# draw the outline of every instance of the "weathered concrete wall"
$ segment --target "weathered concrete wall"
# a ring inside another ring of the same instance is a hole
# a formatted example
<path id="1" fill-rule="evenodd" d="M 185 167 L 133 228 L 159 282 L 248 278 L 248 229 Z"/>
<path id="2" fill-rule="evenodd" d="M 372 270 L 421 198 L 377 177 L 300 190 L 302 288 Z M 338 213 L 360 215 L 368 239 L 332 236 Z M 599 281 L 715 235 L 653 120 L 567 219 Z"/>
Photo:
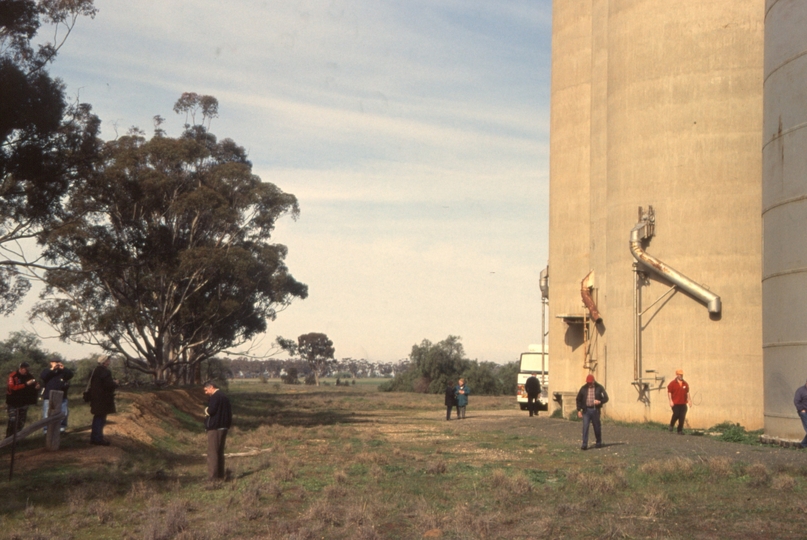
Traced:
<path id="1" fill-rule="evenodd" d="M 611 394 L 608 416 L 633 421 L 669 421 L 666 390 L 650 392 L 648 402 L 642 403 L 634 386 L 633 307 L 634 276 L 628 242 L 640 206 L 654 205 L 657 219 L 656 234 L 647 246 L 648 252 L 722 297 L 722 317 L 711 318 L 704 305 L 679 291 L 643 316 L 643 367 L 672 379 L 676 368 L 683 368 L 692 387 L 695 406 L 688 418 L 691 427 L 706 427 L 729 419 L 756 430 L 763 423 L 761 304 L 761 186 L 763 18 L 765 10 L 761 0 L 694 1 L 614 0 L 555 2 L 550 183 L 550 314 L 581 312 L 580 281 L 590 269 L 595 271 L 596 298 L 604 319 L 594 356 L 599 360 L 595 373 Z M 583 384 L 582 355 L 565 338 L 573 330 L 554 318 L 550 339 L 553 391 L 571 391 Z M 645 307 L 670 288 L 662 279 L 652 277 L 641 290 Z M 574 122 L 567 124 L 563 115 L 575 110 Z M 588 139 L 579 139 L 587 124 Z M 582 43 L 588 31 L 588 50 Z M 574 28 L 576 40 L 567 39 Z"/>
<path id="2" fill-rule="evenodd" d="M 555 380 L 561 383 L 571 380 L 579 380 L 583 361 L 581 327 L 568 327 L 553 315 L 561 313 L 581 312 L 579 290 L 581 281 L 589 269 L 589 229 L 590 149 L 591 129 L 590 125 L 591 89 L 591 0 L 570 0 L 553 3 L 553 40 L 550 129 L 551 139 L 550 166 L 550 235 L 549 258 L 550 263 L 549 342 L 553 390 L 569 390 L 564 387 L 555 388 Z M 555 362 L 554 351 L 563 351 L 563 361 Z M 568 291 L 578 291 L 577 296 L 567 294 Z"/>
<path id="3" fill-rule="evenodd" d="M 793 404 L 793 393 L 807 378 L 807 108 L 807 3 L 800 0 L 767 0 L 766 5 L 765 32 L 763 157 L 763 192 L 762 209 L 764 224 L 763 309 L 763 334 L 765 373 L 765 431 L 768 436 L 785 439 L 800 439 L 805 435 Z"/>

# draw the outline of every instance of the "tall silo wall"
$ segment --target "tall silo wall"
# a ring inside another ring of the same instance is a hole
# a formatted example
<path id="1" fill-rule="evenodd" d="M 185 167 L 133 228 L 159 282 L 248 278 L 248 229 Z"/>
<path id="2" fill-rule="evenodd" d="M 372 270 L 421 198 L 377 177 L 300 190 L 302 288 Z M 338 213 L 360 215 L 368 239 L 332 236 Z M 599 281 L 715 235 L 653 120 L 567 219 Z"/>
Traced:
<path id="1" fill-rule="evenodd" d="M 591 0 L 568 0 L 553 3 L 553 20 L 550 134 L 551 141 L 550 164 L 550 242 L 549 250 L 550 272 L 550 314 L 579 312 L 580 298 L 565 294 L 569 290 L 579 290 L 579 284 L 589 267 L 589 244 L 588 231 L 590 172 L 591 36 Z M 559 382 L 579 379 L 582 362 L 582 335 L 579 327 L 569 327 L 554 316 L 549 316 L 549 346 L 553 388 L 555 376 Z M 565 361 L 553 362 L 553 351 L 560 351 Z"/>
<path id="2" fill-rule="evenodd" d="M 763 158 L 763 191 L 762 210 L 764 225 L 763 306 L 763 333 L 765 376 L 765 434 L 774 438 L 797 440 L 805 435 L 793 404 L 795 389 L 807 381 L 807 226 L 807 102 L 807 3 L 800 0 L 767 0 L 766 5 L 765 32 Z"/>
<path id="3" fill-rule="evenodd" d="M 634 421 L 668 421 L 671 416 L 665 388 L 640 395 L 634 382 L 634 260 L 628 248 L 630 231 L 637 222 L 637 207 L 655 206 L 657 229 L 646 251 L 722 297 L 722 315 L 711 317 L 703 304 L 679 290 L 643 314 L 641 357 L 644 377 L 664 377 L 664 388 L 680 367 L 692 387 L 695 406 L 688 417 L 690 427 L 704 427 L 728 420 L 755 429 L 762 426 L 761 241 L 760 205 L 763 31 L 764 8 L 760 0 L 695 1 L 615 0 L 606 3 L 590 0 L 589 142 L 577 150 L 578 162 L 589 162 L 587 188 L 577 190 L 588 195 L 589 213 L 569 214 L 555 196 L 571 194 L 555 187 L 567 179 L 550 170 L 550 238 L 551 314 L 581 310 L 580 281 L 590 269 L 595 272 L 595 292 L 604 321 L 597 329 L 595 376 L 606 384 L 612 399 L 606 411 L 610 417 Z M 562 340 L 552 337 L 553 391 L 575 391 L 582 383 L 581 360 Z M 590 267 L 576 268 L 556 258 L 565 251 L 555 243 L 580 245 L 580 229 L 587 230 L 588 258 L 574 251 Z M 671 283 L 651 273 L 640 294 L 645 308 L 668 291 Z M 553 82 L 563 79 L 565 51 L 553 49 Z M 565 129 L 552 120 L 551 160 L 557 149 L 554 129 Z M 575 275 L 559 283 L 556 265 Z M 576 221 L 557 231 L 551 224 L 563 219 Z M 560 147 L 567 161 L 576 149 Z M 560 363 L 574 365 L 555 376 Z"/>

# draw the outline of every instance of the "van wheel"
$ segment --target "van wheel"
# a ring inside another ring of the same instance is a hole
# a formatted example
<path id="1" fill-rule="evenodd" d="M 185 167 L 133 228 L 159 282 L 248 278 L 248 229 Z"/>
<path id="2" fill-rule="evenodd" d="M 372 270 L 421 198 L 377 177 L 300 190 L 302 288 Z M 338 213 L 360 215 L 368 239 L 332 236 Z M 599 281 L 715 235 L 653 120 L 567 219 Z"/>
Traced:
<path id="1" fill-rule="evenodd" d="M 521 410 L 524 411 L 528 410 L 528 404 L 523 403 L 519 403 L 520 407 Z"/>

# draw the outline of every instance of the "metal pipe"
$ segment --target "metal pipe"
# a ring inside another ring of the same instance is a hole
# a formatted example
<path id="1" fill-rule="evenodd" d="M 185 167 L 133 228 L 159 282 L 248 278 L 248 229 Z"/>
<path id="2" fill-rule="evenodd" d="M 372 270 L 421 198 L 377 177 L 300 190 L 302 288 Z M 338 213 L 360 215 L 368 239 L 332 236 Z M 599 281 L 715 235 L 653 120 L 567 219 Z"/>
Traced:
<path id="1" fill-rule="evenodd" d="M 546 312 L 549 294 L 548 273 L 548 266 L 540 272 L 539 286 L 541 291 L 542 296 L 541 300 L 542 310 L 541 335 L 542 357 L 542 385 L 546 387 L 546 359 L 547 355 L 546 344 L 546 337 L 547 333 L 546 328 Z"/>
<path id="2" fill-rule="evenodd" d="M 722 306 L 720 297 L 662 262 L 646 253 L 642 248 L 641 244 L 643 236 L 643 232 L 647 226 L 647 222 L 641 221 L 632 229 L 630 237 L 630 250 L 634 258 L 646 268 L 669 281 L 707 305 L 709 313 L 717 314 L 721 312 Z"/>
<path id="3" fill-rule="evenodd" d="M 590 271 L 581 282 L 581 296 L 584 304 L 589 311 L 591 320 L 596 324 L 601 320 L 601 316 L 593 299 L 590 290 L 592 287 L 592 279 L 593 271 Z"/>
<path id="4" fill-rule="evenodd" d="M 641 316 L 640 293 L 640 279 L 639 275 L 638 264 L 634 264 L 634 289 L 633 293 L 634 313 L 634 381 L 638 381 L 640 377 L 641 363 L 640 357 L 641 351 Z"/>

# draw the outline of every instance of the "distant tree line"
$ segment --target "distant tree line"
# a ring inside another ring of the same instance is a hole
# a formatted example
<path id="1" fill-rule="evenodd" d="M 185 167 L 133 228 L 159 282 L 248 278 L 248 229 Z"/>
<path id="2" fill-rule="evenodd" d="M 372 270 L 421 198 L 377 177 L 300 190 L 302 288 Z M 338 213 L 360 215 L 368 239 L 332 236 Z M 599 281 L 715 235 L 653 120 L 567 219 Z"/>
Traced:
<path id="1" fill-rule="evenodd" d="M 515 395 L 517 386 L 518 361 L 502 365 L 494 363 L 467 359 L 459 336 L 448 336 L 445 340 L 435 343 L 425 340 L 412 347 L 407 368 L 398 372 L 393 379 L 380 385 L 379 389 L 384 391 L 410 392 L 440 394 L 444 391 L 449 381 L 455 384 L 460 377 L 464 378 L 473 395 Z"/>
<path id="2" fill-rule="evenodd" d="M 275 379 L 279 379 L 288 375 L 293 369 L 297 377 L 304 380 L 313 373 L 313 369 L 305 359 L 299 358 L 256 360 L 245 357 L 237 357 L 232 359 L 225 359 L 221 361 L 232 373 L 234 378 L 258 378 L 263 377 Z M 405 370 L 408 366 L 408 360 L 401 360 L 395 363 L 385 363 L 371 362 L 364 359 L 342 358 L 329 364 L 327 369 L 319 376 L 346 379 L 357 379 L 375 377 L 393 377 L 395 373 Z"/>

